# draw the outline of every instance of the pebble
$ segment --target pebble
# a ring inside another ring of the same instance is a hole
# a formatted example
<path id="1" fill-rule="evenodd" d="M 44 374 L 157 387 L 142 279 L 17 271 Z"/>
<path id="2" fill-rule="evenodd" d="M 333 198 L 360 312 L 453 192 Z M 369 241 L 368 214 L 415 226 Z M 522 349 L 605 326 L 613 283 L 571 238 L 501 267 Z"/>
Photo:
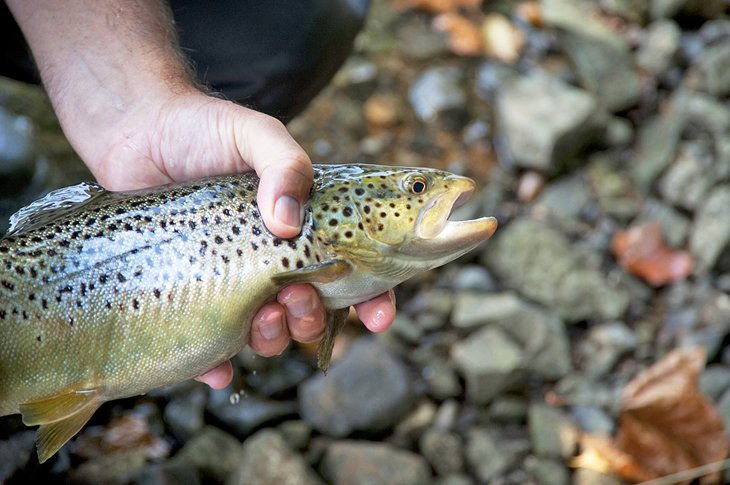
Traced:
<path id="1" fill-rule="evenodd" d="M 295 449 L 300 449 L 305 447 L 309 441 L 312 434 L 312 429 L 310 425 L 303 420 L 291 420 L 283 423 L 278 426 L 278 430 L 282 435 L 288 445 Z"/>
<path id="2" fill-rule="evenodd" d="M 585 405 L 572 406 L 570 415 L 581 431 L 594 435 L 602 435 L 609 436 L 613 433 L 615 426 L 614 421 L 604 410 L 597 406 Z"/>
<path id="3" fill-rule="evenodd" d="M 671 165 L 659 182 L 659 188 L 663 198 L 678 207 L 690 210 L 694 210 L 704 198 L 713 182 L 713 167 L 714 157 L 711 146 L 702 142 L 684 142 L 679 148 L 676 160 Z"/>
<path id="4" fill-rule="evenodd" d="M 209 477 L 219 482 L 224 482 L 238 467 L 244 456 L 243 446 L 239 440 L 227 433 L 213 426 L 207 426 L 188 441 L 172 460 L 176 462 L 193 466 L 197 470 L 205 476 Z"/>
<path id="5" fill-rule="evenodd" d="M 241 396 L 239 401 L 232 403 L 230 399 L 230 392 L 220 391 L 213 391 L 206 408 L 215 418 L 224 423 L 234 433 L 240 437 L 245 437 L 262 425 L 296 415 L 297 411 L 297 403 L 290 401 L 276 401 L 245 393 Z"/>
<path id="6" fill-rule="evenodd" d="M 608 319 L 618 319 L 626 312 L 629 302 L 629 295 L 627 290 L 605 276 L 598 270 L 586 265 L 563 235 L 544 224 L 525 218 L 520 218 L 501 228 L 493 238 L 487 250 L 481 255 L 491 272 L 509 287 L 516 289 L 525 296 L 536 301 L 549 308 L 560 317 L 570 322 L 597 318 Z"/>
<path id="7" fill-rule="evenodd" d="M 182 439 L 186 439 L 200 431 L 204 425 L 204 414 L 207 398 L 205 390 L 197 385 L 192 391 L 186 394 L 182 394 L 171 399 L 165 407 L 163 417 L 166 423 L 171 429 L 176 436 Z"/>
<path id="8" fill-rule="evenodd" d="M 409 100 L 416 114 L 422 121 L 430 123 L 438 122 L 447 127 L 462 126 L 466 107 L 466 96 L 461 86 L 462 78 L 462 73 L 459 69 L 450 67 L 434 67 L 425 70 L 412 86 L 409 93 Z"/>
<path id="9" fill-rule="evenodd" d="M 640 128 L 638 134 L 637 146 L 629 170 L 634 181 L 642 188 L 648 188 L 657 178 L 662 171 L 674 160 L 678 143 L 685 123 L 684 118 L 671 109 L 669 112 L 648 119 Z"/>
<path id="10" fill-rule="evenodd" d="M 470 468 L 475 475 L 480 483 L 487 483 L 504 471 L 512 464 L 512 458 L 503 445 L 502 441 L 497 439 L 490 430 L 481 428 L 474 428 L 466 432 L 466 458 Z"/>
<path id="11" fill-rule="evenodd" d="M 598 97 L 599 105 L 611 112 L 622 111 L 632 106 L 639 100 L 641 93 L 641 81 L 634 67 L 632 53 L 623 38 L 594 17 L 584 3 L 577 0 L 546 0 L 541 3 L 543 15 L 546 24 L 556 28 L 558 40 L 564 52 L 571 60 L 581 84 L 586 89 Z"/>
<path id="12" fill-rule="evenodd" d="M 570 474 L 568 468 L 562 463 L 556 460 L 540 457 L 530 456 L 525 459 L 524 465 L 526 469 L 536 480 L 539 485 L 568 485 L 570 483 Z"/>
<path id="13" fill-rule="evenodd" d="M 523 303 L 513 292 L 491 293 L 458 292 L 455 298 L 451 322 L 456 328 L 471 329 L 499 321 L 514 314 L 522 307 Z"/>
<path id="14" fill-rule="evenodd" d="M 648 198 L 644 203 L 637 220 L 637 225 L 658 222 L 662 229 L 663 236 L 667 243 L 671 247 L 679 247 L 683 246 L 686 240 L 689 229 L 689 219 L 671 206 L 658 199 Z"/>
<path id="15" fill-rule="evenodd" d="M 534 403 L 529 406 L 528 417 L 528 423 L 532 449 L 536 455 L 541 457 L 566 459 L 573 455 L 577 446 L 578 434 L 576 427 L 569 417 L 559 409 L 542 403 Z"/>
<path id="16" fill-rule="evenodd" d="M 608 374 L 620 358 L 637 347 L 638 340 L 635 334 L 622 322 L 615 321 L 594 326 L 589 329 L 585 338 L 577 345 L 577 352 L 581 361 L 581 370 L 590 376 L 598 378 Z"/>
<path id="17" fill-rule="evenodd" d="M 327 435 L 337 437 L 344 437 L 355 431 L 365 431 L 372 432 L 384 429 L 397 423 L 415 403 L 411 377 L 405 365 L 399 358 L 392 354 L 376 339 L 361 339 L 353 344 L 343 358 L 331 367 L 327 375 L 318 374 L 302 383 L 299 389 L 300 412 L 303 418 L 318 431 Z"/>
<path id="18" fill-rule="evenodd" d="M 718 364 L 710 364 L 705 369 L 700 376 L 699 386 L 703 394 L 704 394 L 714 401 L 718 401 L 722 395 L 730 386 L 730 370 L 727 366 Z"/>
<path id="19" fill-rule="evenodd" d="M 488 270 L 481 265 L 471 264 L 467 264 L 460 268 L 454 277 L 451 286 L 454 290 L 461 291 L 479 291 L 486 292 L 496 290 L 497 286 L 493 277 L 489 274 Z"/>
<path id="20" fill-rule="evenodd" d="M 421 456 L 406 450 L 397 448 L 386 443 L 378 443 L 365 441 L 343 440 L 334 442 L 327 448 L 320 468 L 322 474 L 328 482 L 334 485 L 374 485 L 382 483 L 396 483 L 400 485 L 423 485 L 431 482 L 431 474 L 427 464 Z"/>
<path id="21" fill-rule="evenodd" d="M 697 64 L 691 68 L 687 82 L 689 87 L 698 89 L 717 97 L 722 97 L 730 94 L 730 72 L 722 66 L 730 65 L 730 38 L 718 43 L 707 46 L 702 55 L 698 60 Z"/>
<path id="22" fill-rule="evenodd" d="M 677 24 L 671 20 L 661 19 L 653 22 L 649 25 L 641 45 L 636 54 L 636 64 L 655 76 L 662 76 L 668 71 L 673 64 L 678 51 L 681 37 L 681 31 Z"/>
<path id="23" fill-rule="evenodd" d="M 550 172 L 560 169 L 583 148 L 598 137 L 604 128 L 596 116 L 597 105 L 594 97 L 585 91 L 571 86 L 555 78 L 542 74 L 534 74 L 528 77 L 521 77 L 501 87 L 498 92 L 496 110 L 497 123 L 504 138 L 513 162 L 520 167 Z M 571 106 L 571 110 L 561 109 L 565 106 Z"/>
<path id="24" fill-rule="evenodd" d="M 246 439 L 243 446 L 243 455 L 240 462 L 231 475 L 226 481 L 226 485 L 258 485 L 281 484 L 316 485 L 323 483 L 311 467 L 305 462 L 303 457 L 291 449 L 280 432 L 274 430 L 266 429 L 260 431 Z"/>
<path id="25" fill-rule="evenodd" d="M 489 414 L 490 418 L 498 422 L 507 423 L 523 423 L 526 421 L 528 406 L 528 402 L 522 397 L 503 394 L 493 400 L 489 407 Z"/>
<path id="26" fill-rule="evenodd" d="M 571 175 L 559 178 L 547 185 L 537 200 L 535 207 L 539 210 L 543 210 L 552 217 L 559 219 L 578 219 L 587 207 L 590 201 L 589 189 L 584 178 L 579 175 Z"/>
<path id="27" fill-rule="evenodd" d="M 25 431 L 23 432 L 14 434 L 9 439 L 0 441 L 0 483 L 4 483 L 18 471 L 24 468 L 34 454 L 35 448 L 35 431 Z"/>
<path id="28" fill-rule="evenodd" d="M 423 455 L 435 471 L 437 475 L 446 475 L 460 473 L 463 469 L 464 464 L 463 451 L 463 444 L 459 435 L 451 432 L 428 430 L 421 437 L 419 441 L 419 449 Z"/>
<path id="29" fill-rule="evenodd" d="M 730 206 L 730 184 L 724 184 L 715 187 L 699 207 L 690 234 L 689 248 L 695 258 L 696 270 L 700 272 L 708 270 L 714 266 L 721 253 L 730 243 L 730 217 L 727 217 L 727 211 Z"/>
<path id="30" fill-rule="evenodd" d="M 488 402 L 503 390 L 513 383 L 516 376 L 515 372 L 523 364 L 523 355 L 521 349 L 503 332 L 497 328 L 487 327 L 472 334 L 465 340 L 454 345 L 451 352 L 451 357 L 466 381 L 466 395 L 468 400 L 476 404 L 483 404 Z"/>

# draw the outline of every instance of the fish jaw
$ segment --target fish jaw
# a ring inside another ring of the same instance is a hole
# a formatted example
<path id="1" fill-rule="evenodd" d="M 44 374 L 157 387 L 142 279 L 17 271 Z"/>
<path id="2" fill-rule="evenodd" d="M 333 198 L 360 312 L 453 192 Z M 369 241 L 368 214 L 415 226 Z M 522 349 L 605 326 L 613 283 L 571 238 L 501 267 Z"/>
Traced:
<path id="1" fill-rule="evenodd" d="M 497 229 L 498 224 L 495 217 L 486 217 L 462 221 L 451 221 L 449 218 L 453 210 L 467 202 L 474 193 L 475 183 L 470 179 L 458 176 L 452 176 L 447 179 L 449 188 L 438 196 L 433 198 L 420 212 L 415 226 L 415 237 L 403 243 L 398 249 L 398 253 L 416 258 L 422 258 L 433 261 L 433 267 L 443 264 L 466 253 L 491 237 Z"/>

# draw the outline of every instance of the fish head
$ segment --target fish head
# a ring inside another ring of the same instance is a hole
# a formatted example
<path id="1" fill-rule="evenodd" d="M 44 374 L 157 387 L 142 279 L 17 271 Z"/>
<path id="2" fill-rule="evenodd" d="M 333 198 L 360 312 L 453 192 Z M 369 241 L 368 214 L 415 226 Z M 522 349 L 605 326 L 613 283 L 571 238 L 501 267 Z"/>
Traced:
<path id="1" fill-rule="evenodd" d="M 466 253 L 490 237 L 496 229 L 497 221 L 493 216 L 464 221 L 449 220 L 453 209 L 465 203 L 474 192 L 476 185 L 471 179 L 436 169 L 369 165 L 332 165 L 318 171 L 311 199 L 314 231 L 318 240 L 328 251 L 346 259 L 361 270 L 369 271 L 396 284 L 419 272 L 439 266 Z"/>

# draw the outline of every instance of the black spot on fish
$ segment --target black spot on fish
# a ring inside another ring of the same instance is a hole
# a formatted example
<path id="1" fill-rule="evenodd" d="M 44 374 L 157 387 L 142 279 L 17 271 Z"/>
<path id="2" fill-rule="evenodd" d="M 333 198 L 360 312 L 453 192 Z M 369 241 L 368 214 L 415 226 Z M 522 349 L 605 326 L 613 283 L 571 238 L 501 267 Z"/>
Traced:
<path id="1" fill-rule="evenodd" d="M 224 241 L 225 240 L 221 237 L 217 235 L 216 235 L 214 239 L 215 243 L 220 244 L 222 244 Z"/>
<path id="2" fill-rule="evenodd" d="M 338 225 L 338 220 L 333 218 L 329 220 L 329 225 L 333 227 Z"/>
<path id="3" fill-rule="evenodd" d="M 304 249 L 304 253 L 307 258 L 309 258 L 311 253 L 310 251 L 310 247 L 307 245 L 305 245 Z"/>
<path id="4" fill-rule="evenodd" d="M 297 244 L 296 241 L 292 240 L 288 240 L 287 242 L 289 247 L 294 250 L 298 249 L 297 248 Z"/>
<path id="5" fill-rule="evenodd" d="M 351 231 L 346 231 L 344 235 L 345 235 L 346 238 L 352 238 L 353 234 Z"/>
<path id="6" fill-rule="evenodd" d="M 364 210 L 365 214 L 369 214 L 371 211 L 371 210 L 370 206 L 366 205 L 363 210 Z"/>
<path id="7" fill-rule="evenodd" d="M 278 247 L 282 244 L 283 240 L 277 237 L 273 239 L 272 243 L 274 247 Z"/>
<path id="8" fill-rule="evenodd" d="M 300 269 L 304 267 L 304 262 L 301 260 L 297 260 L 296 265 L 297 268 Z"/>
<path id="9" fill-rule="evenodd" d="M 226 208 L 224 209 L 223 209 L 222 213 L 226 216 L 230 216 L 231 214 L 230 209 Z"/>
<path id="10" fill-rule="evenodd" d="M 364 224 L 363 226 L 362 222 L 358 222 L 358 229 L 363 230 L 364 230 Z"/>
<path id="11" fill-rule="evenodd" d="M 261 233 L 261 231 L 259 227 L 257 226 L 253 226 L 252 228 L 252 232 L 255 236 L 259 236 Z"/>
<path id="12" fill-rule="evenodd" d="M 353 212 L 351 208 L 349 207 L 345 207 L 344 209 L 343 207 L 342 213 L 344 216 L 349 217 L 351 216 Z"/>
<path id="13" fill-rule="evenodd" d="M 121 283 L 123 283 L 127 281 L 126 277 L 121 273 L 117 273 L 116 276 L 117 280 Z"/>
<path id="14" fill-rule="evenodd" d="M 161 294 L 160 290 L 158 288 L 154 288 L 153 291 L 153 295 L 154 293 L 155 298 L 159 299 Z"/>
<path id="15" fill-rule="evenodd" d="M 355 194 L 359 196 L 360 196 L 364 195 L 365 191 L 364 189 L 360 188 L 356 188 L 355 190 Z"/>
<path id="16" fill-rule="evenodd" d="M 240 227 L 235 225 L 234 225 L 231 230 L 234 235 L 240 235 Z"/>
<path id="17" fill-rule="evenodd" d="M 135 298 L 133 298 L 132 301 L 132 306 L 134 310 L 138 310 L 140 305 L 139 304 L 138 300 Z"/>
<path id="18" fill-rule="evenodd" d="M 42 298 L 41 301 L 41 307 L 45 310 L 49 309 L 48 308 L 48 303 L 46 299 L 44 298 Z"/>
<path id="19" fill-rule="evenodd" d="M 42 340 L 41 336 L 39 334 L 37 337 L 36 335 L 36 340 L 39 342 L 43 341 Z"/>
<path id="20" fill-rule="evenodd" d="M 281 260 L 281 262 L 284 268 L 289 268 L 290 263 L 288 258 L 284 257 Z"/>
<path id="21" fill-rule="evenodd" d="M 4 320 L 5 319 L 7 314 L 5 310 L 1 309 L 0 310 L 0 319 Z"/>
<path id="22" fill-rule="evenodd" d="M 11 291 L 13 291 L 15 287 L 11 282 L 5 280 L 1 280 L 3 281 L 0 281 L 0 284 L 2 284 L 2 286 Z"/>
<path id="23" fill-rule="evenodd" d="M 98 279 L 99 283 L 104 284 L 107 282 L 107 278 L 108 278 L 106 274 L 101 274 Z"/>
<path id="24" fill-rule="evenodd" d="M 380 215 L 381 218 L 385 218 L 387 217 L 387 213 L 385 212 L 381 212 Z"/>
<path id="25" fill-rule="evenodd" d="M 230 261 L 229 257 L 225 255 L 222 255 L 221 257 L 224 264 L 228 264 Z"/>

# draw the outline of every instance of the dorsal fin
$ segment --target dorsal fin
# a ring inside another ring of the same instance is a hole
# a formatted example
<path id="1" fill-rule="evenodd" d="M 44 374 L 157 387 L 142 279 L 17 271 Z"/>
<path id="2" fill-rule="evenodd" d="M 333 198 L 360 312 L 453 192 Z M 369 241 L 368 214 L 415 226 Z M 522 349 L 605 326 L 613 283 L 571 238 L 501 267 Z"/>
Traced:
<path id="1" fill-rule="evenodd" d="M 75 210 L 107 191 L 97 183 L 84 182 L 79 184 L 55 190 L 19 210 L 10 217 L 10 226 L 7 235 L 17 235 L 45 224 L 54 219 Z"/>

